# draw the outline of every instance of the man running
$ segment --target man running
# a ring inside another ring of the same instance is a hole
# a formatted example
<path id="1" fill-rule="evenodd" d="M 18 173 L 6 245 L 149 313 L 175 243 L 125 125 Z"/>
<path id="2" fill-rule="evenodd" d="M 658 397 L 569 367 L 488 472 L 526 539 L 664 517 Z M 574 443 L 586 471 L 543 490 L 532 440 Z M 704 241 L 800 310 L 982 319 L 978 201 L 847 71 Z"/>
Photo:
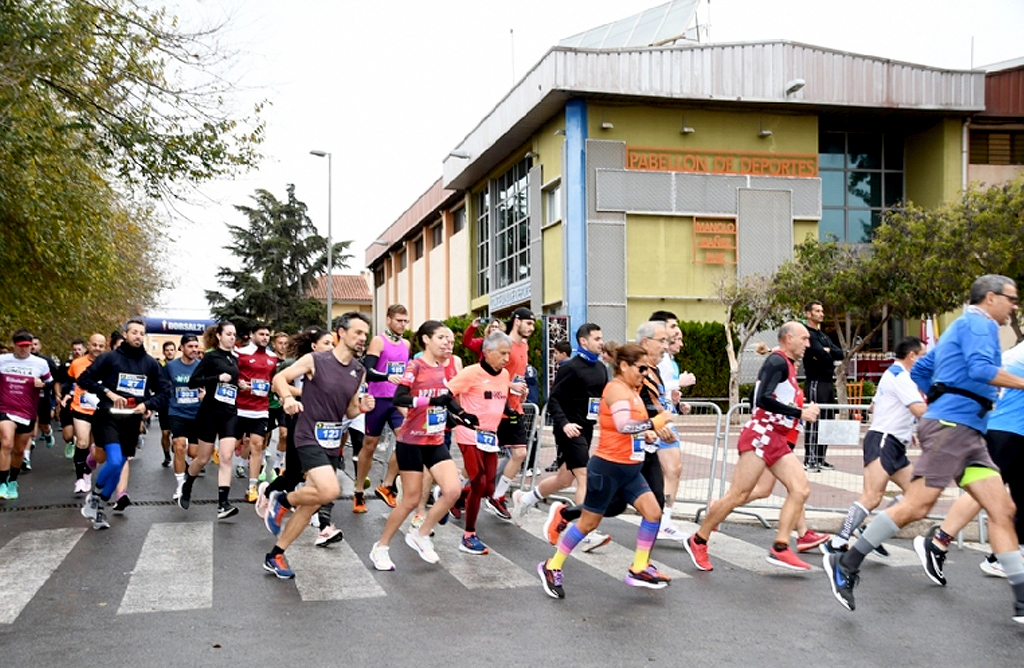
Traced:
<path id="1" fill-rule="evenodd" d="M 159 424 L 161 431 L 161 446 L 164 456 L 162 466 L 166 468 L 171 465 L 171 434 L 168 411 L 167 407 L 159 412 L 158 417 Z M 162 367 L 166 367 L 170 362 L 174 361 L 177 355 L 177 348 L 173 341 L 166 341 L 162 347 L 162 353 L 163 357 L 159 362 Z"/>
<path id="2" fill-rule="evenodd" d="M 54 415 L 55 399 L 54 391 L 56 386 L 51 382 L 39 390 L 39 397 L 36 430 L 47 448 L 52 448 L 55 442 L 52 432 L 52 423 Z M 43 354 L 41 340 L 34 336 L 32 340 L 31 351 L 33 355 L 45 361 L 49 368 L 51 378 L 56 378 L 61 366 L 50 356 Z M 31 443 L 30 448 L 26 451 L 25 466 L 30 469 L 30 459 Z"/>
<path id="3" fill-rule="evenodd" d="M 180 497 L 185 480 L 187 457 L 195 457 L 198 443 L 196 416 L 205 391 L 201 388 L 189 388 L 189 382 L 198 365 L 198 355 L 200 347 L 196 334 L 185 334 L 180 338 L 181 357 L 170 361 L 162 368 L 163 380 L 172 387 L 167 407 L 161 414 L 167 413 L 174 455 L 173 464 L 176 481 L 176 490 L 171 499 L 176 502 Z"/>
<path id="4" fill-rule="evenodd" d="M 696 568 L 709 572 L 713 567 L 708 557 L 708 539 L 712 531 L 737 507 L 746 503 L 763 472 L 767 469 L 786 487 L 788 494 L 780 512 L 776 538 L 766 558 L 770 564 L 799 571 L 811 570 L 811 566 L 797 557 L 789 548 L 790 534 L 797 522 L 809 493 L 809 484 L 805 473 L 790 447 L 790 436 L 798 427 L 800 421 L 810 422 L 818 419 L 819 407 L 813 403 L 805 407 L 803 394 L 797 382 L 795 362 L 802 358 L 810 343 L 810 335 L 802 323 L 786 322 L 778 331 L 779 348 L 771 353 L 760 369 L 754 390 L 753 413 L 738 438 L 739 458 L 728 493 L 710 507 L 700 528 L 683 543 Z"/>
<path id="5" fill-rule="evenodd" d="M 990 274 L 977 278 L 970 287 L 969 305 L 942 335 L 937 346 L 916 362 L 910 373 L 920 389 L 928 391 L 929 405 L 917 428 L 923 454 L 914 465 L 913 478 L 902 500 L 879 514 L 845 554 L 824 554 L 823 563 L 834 597 L 849 610 L 855 610 L 853 590 L 859 579 L 859 568 L 866 555 L 908 523 L 925 517 L 949 483 L 955 481 L 986 510 L 989 517 L 990 545 L 1009 582 L 1015 598 L 1013 621 L 1024 624 L 1024 565 L 1014 525 L 1015 508 L 985 443 L 989 413 L 997 396 L 997 387 L 1024 390 L 1024 378 L 1002 370 L 998 329 L 1017 311 L 1018 294 L 1015 282 L 1008 277 Z M 930 580 L 945 585 L 942 569 L 952 536 L 937 530 L 926 540 L 914 540 Z"/>
<path id="6" fill-rule="evenodd" d="M 305 486 L 287 493 L 276 491 L 271 494 L 265 521 L 267 527 L 277 538 L 275 545 L 265 556 L 264 569 L 283 579 L 295 577 L 285 558 L 285 551 L 307 526 L 312 516 L 322 504 L 333 501 L 340 492 L 336 469 L 329 457 L 340 455 L 343 420 L 370 411 L 374 405 L 374 398 L 359 391 L 366 374 L 364 368 L 355 358 L 355 352 L 366 340 L 369 330 L 369 320 L 364 314 L 349 312 L 338 318 L 336 332 L 339 342 L 332 350 L 305 355 L 273 378 L 273 389 L 282 399 L 284 411 L 290 415 L 297 415 L 294 433 L 295 448 L 305 480 Z M 304 378 L 301 403 L 296 400 L 288 386 L 300 376 Z M 290 520 L 283 523 L 289 509 L 295 510 Z"/>
<path id="7" fill-rule="evenodd" d="M 99 397 L 81 387 L 78 380 L 85 371 L 106 350 L 107 340 L 103 334 L 96 333 L 89 337 L 87 354 L 73 361 L 68 371 L 69 376 L 75 383 L 74 395 L 70 404 L 74 432 L 75 448 L 73 455 L 76 477 L 74 493 L 88 493 L 92 488 L 92 477 L 91 472 L 94 467 L 90 465 L 90 447 L 92 443 L 92 425 L 94 413 L 99 404 Z"/>
<path id="8" fill-rule="evenodd" d="M 19 498 L 18 479 L 24 454 L 29 444 L 38 413 L 39 401 L 39 390 L 52 383 L 50 367 L 45 360 L 30 353 L 33 337 L 27 330 L 19 329 L 13 333 L 14 352 L 0 355 L 0 499 L 15 500 Z"/>
<path id="9" fill-rule="evenodd" d="M 249 435 L 249 482 L 246 494 L 246 502 L 256 503 L 258 478 L 263 466 L 263 453 L 268 426 L 270 384 L 277 367 L 278 358 L 275 352 L 268 347 L 270 340 L 270 327 L 261 323 L 254 326 L 249 344 L 236 350 L 238 360 L 239 380 L 249 383 L 249 390 L 239 392 L 237 400 L 238 418 L 238 429 L 237 434 L 240 441 Z"/>
<path id="10" fill-rule="evenodd" d="M 83 339 L 77 338 L 72 341 L 70 358 L 62 363 L 55 378 L 55 387 L 54 391 L 57 407 L 58 417 L 62 432 L 62 437 L 65 443 L 65 459 L 72 459 L 74 454 L 74 432 L 73 417 L 71 412 L 70 405 L 74 390 L 74 382 L 69 373 L 70 367 L 73 361 L 86 354 L 86 344 Z"/>
<path id="11" fill-rule="evenodd" d="M 375 408 L 366 416 L 366 432 L 363 447 L 358 455 L 353 506 L 353 513 L 366 513 L 363 483 L 370 472 L 374 454 L 386 424 L 395 432 L 403 421 L 403 413 L 393 405 L 393 397 L 410 358 L 410 343 L 402 337 L 410 322 L 407 308 L 400 304 L 393 304 L 387 308 L 384 331 L 369 342 L 363 362 L 367 374 L 369 393 L 375 400 Z M 394 508 L 397 502 L 397 489 L 394 484 L 399 472 L 397 462 L 393 453 L 389 460 L 386 473 L 380 485 L 374 491 L 389 507 Z"/>

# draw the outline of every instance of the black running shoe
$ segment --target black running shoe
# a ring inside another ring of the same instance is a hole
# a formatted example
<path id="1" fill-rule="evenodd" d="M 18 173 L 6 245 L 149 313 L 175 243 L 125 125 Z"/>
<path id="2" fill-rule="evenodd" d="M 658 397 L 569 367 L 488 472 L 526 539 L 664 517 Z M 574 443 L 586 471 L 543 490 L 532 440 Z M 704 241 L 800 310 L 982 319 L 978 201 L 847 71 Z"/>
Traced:
<path id="1" fill-rule="evenodd" d="M 851 611 L 855 611 L 855 604 L 853 590 L 859 580 L 859 574 L 848 569 L 840 564 L 841 554 L 824 554 L 823 559 L 823 568 L 829 579 L 832 592 L 837 601 L 847 609 Z"/>
<path id="2" fill-rule="evenodd" d="M 132 502 L 127 493 L 120 496 L 113 505 L 113 511 L 120 513 L 124 511 L 128 506 L 132 505 Z"/>
<path id="3" fill-rule="evenodd" d="M 934 545 L 933 538 L 938 530 L 939 526 L 933 526 L 922 536 L 917 536 L 913 542 L 914 548 L 921 560 L 924 569 L 931 582 L 944 587 L 947 583 L 943 570 L 944 564 L 948 553 L 940 549 Z"/>
<path id="4" fill-rule="evenodd" d="M 562 585 L 563 579 L 561 570 L 553 570 L 546 567 L 546 561 L 543 561 L 538 564 L 537 570 L 543 585 L 544 589 L 548 596 L 559 599 L 565 599 L 565 593 Z"/>
<path id="5" fill-rule="evenodd" d="M 164 458 L 162 464 L 163 468 L 168 468 L 171 464 L 171 456 L 170 452 L 164 452 Z"/>
<path id="6" fill-rule="evenodd" d="M 227 502 L 218 506 L 217 519 L 226 519 L 232 517 L 238 513 L 238 509 Z"/>

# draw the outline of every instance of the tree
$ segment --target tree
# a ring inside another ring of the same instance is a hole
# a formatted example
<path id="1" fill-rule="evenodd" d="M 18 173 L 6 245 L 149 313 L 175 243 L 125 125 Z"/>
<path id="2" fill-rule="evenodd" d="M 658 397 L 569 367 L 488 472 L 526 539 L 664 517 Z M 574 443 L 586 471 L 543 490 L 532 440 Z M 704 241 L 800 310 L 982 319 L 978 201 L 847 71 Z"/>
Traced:
<path id="1" fill-rule="evenodd" d="M 256 205 L 234 207 L 248 219 L 248 226 L 228 225 L 234 243 L 226 248 L 239 258 L 238 268 L 220 267 L 218 273 L 219 283 L 233 294 L 230 298 L 218 291 L 207 291 L 206 296 L 215 317 L 230 320 L 240 326 L 250 326 L 257 321 L 266 323 L 281 331 L 295 331 L 305 326 L 324 323 L 324 309 L 321 303 L 307 295 L 316 278 L 326 273 L 327 239 L 318 235 L 315 226 L 306 214 L 307 206 L 295 197 L 295 186 L 290 184 L 287 188 L 287 200 L 281 203 L 270 191 L 258 189 L 253 197 Z M 333 268 L 345 268 L 352 256 L 347 253 L 351 241 L 334 243 L 332 251 Z"/>
<path id="2" fill-rule="evenodd" d="M 784 311 L 780 308 L 774 283 L 771 277 L 754 274 L 740 278 L 723 278 L 717 281 L 714 288 L 717 298 L 726 308 L 724 326 L 726 338 L 726 350 L 730 369 L 728 391 L 730 408 L 739 402 L 739 361 L 737 351 L 742 354 L 750 340 L 759 331 L 777 327 L 784 318 Z"/>

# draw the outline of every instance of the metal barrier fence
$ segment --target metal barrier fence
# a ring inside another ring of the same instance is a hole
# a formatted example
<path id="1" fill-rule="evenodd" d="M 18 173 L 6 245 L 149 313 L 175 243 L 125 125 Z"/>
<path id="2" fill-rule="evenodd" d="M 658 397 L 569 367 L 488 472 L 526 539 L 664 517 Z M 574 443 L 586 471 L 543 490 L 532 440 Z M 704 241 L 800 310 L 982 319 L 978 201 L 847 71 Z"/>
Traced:
<path id="1" fill-rule="evenodd" d="M 861 443 L 869 425 L 862 420 L 869 408 L 866 404 L 819 404 L 826 418 L 818 421 L 818 443 L 828 445 L 825 460 L 835 468 L 807 471 L 811 492 L 804 509 L 811 511 L 846 513 L 850 505 L 859 498 L 863 488 L 863 452 Z M 745 402 L 732 407 L 724 417 L 722 453 L 719 464 L 717 497 L 723 497 L 739 456 L 735 446 L 739 433 L 750 417 L 750 405 Z M 785 500 L 785 488 L 777 482 L 772 494 L 764 499 L 754 501 L 733 512 L 755 516 L 767 527 L 767 522 L 757 509 L 779 510 Z M 960 493 L 956 487 L 945 489 L 928 517 L 940 520 Z M 894 483 L 889 482 L 878 510 L 883 510 L 900 490 Z M 797 457 L 804 459 L 806 431 L 794 451 Z M 907 453 L 912 463 L 921 454 L 917 444 L 908 446 Z"/>

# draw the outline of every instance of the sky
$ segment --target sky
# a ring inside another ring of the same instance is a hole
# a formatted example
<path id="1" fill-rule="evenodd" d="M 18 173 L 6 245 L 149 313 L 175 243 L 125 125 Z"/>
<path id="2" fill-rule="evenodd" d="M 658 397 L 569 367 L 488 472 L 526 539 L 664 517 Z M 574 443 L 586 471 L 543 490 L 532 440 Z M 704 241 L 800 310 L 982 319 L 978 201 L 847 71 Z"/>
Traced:
<path id="1" fill-rule="evenodd" d="M 170 221 L 165 271 L 173 288 L 164 292 L 152 315 L 205 319 L 209 313 L 204 290 L 217 289 L 216 270 L 233 262 L 226 225 L 246 222 L 232 206 L 250 204 L 255 189 L 267 189 L 281 200 L 292 183 L 321 234 L 328 234 L 328 160 L 310 155 L 311 150 L 332 152 L 332 234 L 335 241 L 351 240 L 353 258 L 347 274 L 362 269 L 366 248 L 442 175 L 442 160 L 558 40 L 661 4 L 658 0 L 291 0 L 152 0 L 149 5 L 166 4 L 185 28 L 225 23 L 217 38 L 221 51 L 235 55 L 225 76 L 237 84 L 231 104 L 244 116 L 263 99 L 266 135 L 261 166 L 234 179 L 205 183 L 191 197 L 192 202 L 164 212 Z M 1020 0 L 861 0 L 855 3 L 832 0 L 711 0 L 699 10 L 713 43 L 783 39 L 948 69 L 965 69 L 1024 56 L 1024 3 Z"/>

